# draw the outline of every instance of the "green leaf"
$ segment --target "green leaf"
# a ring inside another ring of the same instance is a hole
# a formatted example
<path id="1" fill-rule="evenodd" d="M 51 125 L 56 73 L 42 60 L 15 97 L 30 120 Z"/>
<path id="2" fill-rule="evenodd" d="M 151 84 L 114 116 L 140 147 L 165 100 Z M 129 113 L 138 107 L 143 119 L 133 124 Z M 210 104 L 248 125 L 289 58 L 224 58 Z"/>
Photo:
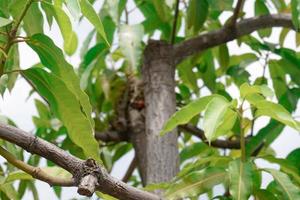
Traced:
<path id="1" fill-rule="evenodd" d="M 292 118 L 291 114 L 285 109 L 282 105 L 274 103 L 269 101 L 264 100 L 260 100 L 256 102 L 254 106 L 258 109 L 257 110 L 255 113 L 255 115 L 256 117 L 261 116 L 268 116 L 278 121 L 295 129 L 299 131 L 300 131 L 300 123 Z"/>
<path id="2" fill-rule="evenodd" d="M 235 124 L 238 117 L 238 116 L 237 112 L 236 112 L 231 109 L 227 109 L 223 118 L 223 119 L 218 126 L 214 134 L 214 137 L 211 139 L 213 140 L 217 138 L 217 137 L 224 136 L 229 136 L 233 133 L 231 131 Z"/>
<path id="3" fill-rule="evenodd" d="M 15 45 L 11 47 L 9 51 L 8 56 L 5 63 L 4 70 L 6 72 L 17 70 L 20 68 L 19 53 L 19 47 L 16 43 Z M 18 73 L 8 73 L 7 76 L 8 80 L 7 81 L 7 85 L 6 85 L 8 90 L 11 91 L 12 91 L 13 88 L 17 79 L 18 75 Z"/>
<path id="4" fill-rule="evenodd" d="M 10 24 L 11 22 L 12 24 L 12 20 L 1 17 L 0 18 L 0 27 L 3 27 Z"/>
<path id="5" fill-rule="evenodd" d="M 102 11 L 101 9 L 100 13 L 103 12 L 103 11 L 107 12 L 114 23 L 115 25 L 119 25 L 119 0 L 108 0 L 110 1 L 105 1 L 104 6 L 103 4 L 103 8 L 104 10 Z"/>
<path id="6" fill-rule="evenodd" d="M 71 174 L 67 171 L 59 167 L 54 166 L 52 167 L 43 167 L 41 168 L 45 173 L 50 174 L 55 177 L 66 178 L 72 178 L 72 174 Z"/>
<path id="7" fill-rule="evenodd" d="M 282 10 L 286 9 L 286 5 L 285 0 L 272 0 L 273 4 L 274 4 L 278 11 L 284 11 Z"/>
<path id="8" fill-rule="evenodd" d="M 279 60 L 278 63 L 279 66 L 282 67 L 284 66 L 284 68 L 283 68 L 286 73 L 290 75 L 291 78 L 295 83 L 300 84 L 300 82 L 298 77 L 300 76 L 299 60 L 295 57 L 293 57 L 297 55 L 292 55 L 294 56 L 286 59 Z"/>
<path id="9" fill-rule="evenodd" d="M 68 9 L 73 17 L 75 21 L 79 20 L 81 11 L 80 8 L 78 0 L 65 0 L 65 3 Z"/>
<path id="10" fill-rule="evenodd" d="M 10 173 L 9 173 L 5 180 L 5 183 L 9 183 L 13 182 L 17 180 L 34 180 L 34 178 L 30 175 L 22 171 L 15 171 Z"/>
<path id="11" fill-rule="evenodd" d="M 0 191 L 2 191 L 9 199 L 10 200 L 19 200 L 18 194 L 16 190 L 14 188 L 12 184 L 3 184 L 1 185 L 0 186 Z"/>
<path id="12" fill-rule="evenodd" d="M 204 110 L 209 102 L 215 97 L 218 98 L 224 98 L 224 97 L 217 95 L 210 95 L 212 96 L 208 96 L 200 98 L 190 103 L 182 108 L 171 116 L 169 120 L 166 122 L 163 128 L 160 133 L 162 135 L 163 135 L 171 131 L 177 126 L 182 124 L 186 124 L 188 122 L 195 116 Z"/>
<path id="13" fill-rule="evenodd" d="M 70 55 L 74 54 L 77 48 L 78 44 L 78 39 L 76 33 L 73 31 L 71 22 L 68 16 L 64 11 L 62 8 L 57 5 L 52 5 L 47 3 L 43 3 L 44 5 L 42 6 L 47 7 L 48 10 L 52 10 L 52 13 L 56 20 L 60 29 L 62 36 L 64 40 L 64 49 L 67 54 Z"/>
<path id="14" fill-rule="evenodd" d="M 298 148 L 289 153 L 286 159 L 293 165 L 298 169 L 298 173 L 300 174 L 300 148 Z"/>
<path id="15" fill-rule="evenodd" d="M 23 27 L 27 35 L 32 35 L 38 33 L 43 33 L 43 17 L 38 5 L 38 2 L 33 2 L 30 7 L 29 7 L 27 12 L 23 19 Z M 14 20 L 18 20 L 20 17 L 27 1 L 28 0 L 15 0 L 11 2 L 10 7 L 10 11 L 14 19 Z"/>
<path id="16" fill-rule="evenodd" d="M 291 0 L 292 17 L 292 21 L 294 26 L 297 31 L 299 31 L 300 27 L 300 5 L 299 7 L 300 3 L 300 0 Z"/>
<path id="17" fill-rule="evenodd" d="M 191 58 L 188 58 L 183 61 L 177 66 L 178 74 L 183 83 L 196 93 L 200 92 L 197 84 L 197 77 L 195 73 L 193 71 L 194 65 L 191 60 Z"/>
<path id="18" fill-rule="evenodd" d="M 91 115 L 92 111 L 91 104 L 90 106 L 89 98 L 86 93 L 83 92 L 80 88 L 79 79 L 75 73 L 72 66 L 65 60 L 63 53 L 54 43 L 50 38 L 42 34 L 33 35 L 27 43 L 39 56 L 42 64 L 46 67 L 53 73 L 57 76 L 61 78 L 67 86 L 69 90 L 73 92 L 80 103 L 84 112 L 86 116 L 89 120 L 93 127 L 94 126 L 94 122 Z"/>
<path id="19" fill-rule="evenodd" d="M 275 156 L 270 156 L 271 155 L 267 156 L 263 156 L 262 159 L 266 160 L 272 163 L 278 164 L 280 166 L 280 170 L 285 173 L 289 175 L 290 175 L 295 182 L 297 182 L 298 185 L 300 185 L 300 174 L 296 166 L 293 162 L 292 162 L 287 159 L 283 159 L 273 157 Z"/>
<path id="20" fill-rule="evenodd" d="M 166 1 L 164 0 L 153 0 L 152 2 L 156 10 L 157 14 L 162 21 L 164 22 L 168 22 L 169 17 L 168 16 L 168 7 L 166 5 Z"/>
<path id="21" fill-rule="evenodd" d="M 290 30 L 291 29 L 285 28 L 283 28 L 280 34 L 279 41 L 280 46 L 284 46 L 285 39 Z"/>
<path id="22" fill-rule="evenodd" d="M 119 42 L 122 53 L 125 55 L 126 59 L 129 63 L 131 68 L 136 69 L 137 69 L 138 64 L 142 53 L 141 44 L 144 33 L 143 26 L 139 24 L 135 25 L 123 25 L 120 27 L 119 38 Z"/>
<path id="23" fill-rule="evenodd" d="M 230 60 L 230 64 L 228 65 L 233 66 L 234 66 L 238 65 L 243 68 L 247 67 L 250 64 L 258 60 L 257 56 L 255 54 L 251 53 L 244 53 L 246 54 L 236 55 L 231 56 Z"/>
<path id="24" fill-rule="evenodd" d="M 247 200 L 252 192 L 253 184 L 252 182 L 253 170 L 252 164 L 249 162 L 243 162 L 240 160 L 234 160 L 229 163 L 229 169 L 230 189 L 230 193 L 232 196 L 234 200 Z"/>
<path id="25" fill-rule="evenodd" d="M 229 162 L 233 159 L 227 156 L 219 156 L 217 152 L 215 151 L 210 151 L 211 154 L 207 154 L 210 156 L 206 156 L 204 153 L 204 156 L 200 155 L 200 157 L 193 162 L 192 163 L 188 163 L 176 176 L 175 180 L 178 180 L 187 175 L 195 171 L 199 171 L 207 167 L 208 166 L 212 166 L 225 167 L 227 168 Z"/>
<path id="26" fill-rule="evenodd" d="M 187 12 L 187 28 L 189 29 L 193 28 L 194 33 L 195 32 L 198 32 L 205 22 L 208 15 L 209 9 L 209 5 L 207 1 L 208 0 L 191 0 L 189 3 L 189 4 Z"/>
<path id="27" fill-rule="evenodd" d="M 227 177 L 227 173 L 224 169 L 211 167 L 201 171 L 195 171 L 185 176 L 180 180 L 177 182 L 172 184 L 165 194 L 165 198 L 170 200 L 174 199 L 178 199 L 186 197 L 190 197 L 198 195 L 211 189 L 213 186 L 226 182 Z"/>
<path id="28" fill-rule="evenodd" d="M 93 133 L 93 128 L 87 117 L 83 111 L 79 101 L 77 99 L 76 95 L 72 92 L 61 78 L 40 68 L 31 68 L 21 72 L 24 77 L 33 85 L 39 94 L 47 100 L 51 107 L 51 109 L 59 118 L 63 123 L 68 130 L 68 134 L 71 140 L 77 145 L 82 148 L 84 152 L 87 157 L 91 157 L 98 161 L 99 161 L 99 147 L 98 143 L 95 139 Z"/>
<path id="29" fill-rule="evenodd" d="M 276 170 L 272 169 L 264 169 L 264 170 L 272 175 L 274 179 L 281 189 L 286 200 L 293 200 L 300 199 L 300 192 L 299 188 L 292 183 L 290 179 L 286 174 Z"/>
<path id="30" fill-rule="evenodd" d="M 208 0 L 209 5 L 211 10 L 216 11 L 226 11 L 224 10 L 230 11 L 232 10 L 233 0 Z"/>
<path id="31" fill-rule="evenodd" d="M 264 143 L 264 146 L 267 146 L 271 144 L 277 136 L 281 133 L 284 128 L 284 125 L 274 120 L 270 120 L 272 121 L 264 127 L 265 128 L 260 129 L 258 133 L 253 137 L 250 140 L 246 145 L 246 155 L 249 156 L 263 143 Z"/>
<path id="32" fill-rule="evenodd" d="M 216 74 L 214 62 L 214 58 L 211 50 L 204 51 L 206 52 L 201 53 L 201 61 L 199 65 L 197 65 L 198 70 L 201 75 L 202 80 L 203 80 L 206 87 L 213 93 L 215 93 L 216 85 L 216 78 L 217 80 Z"/>
<path id="33" fill-rule="evenodd" d="M 35 99 L 35 105 L 38 112 L 38 114 L 41 118 L 50 119 L 51 119 L 50 113 L 47 105 L 46 105 L 41 101 L 37 99 Z"/>
<path id="34" fill-rule="evenodd" d="M 101 36 L 108 46 L 110 46 L 108 41 L 107 40 L 104 28 L 100 18 L 97 14 L 93 7 L 88 0 L 79 0 L 79 2 L 81 9 L 82 13 L 88 20 L 96 29 L 97 31 Z"/>
<path id="35" fill-rule="evenodd" d="M 266 15 L 270 14 L 270 12 L 267 6 L 266 5 L 264 0 L 256 0 L 255 3 L 255 15 L 257 16 L 262 15 Z M 264 37 L 269 37 L 271 35 L 272 31 L 272 29 L 268 28 L 270 29 L 259 30 L 258 32 L 259 36 L 263 38 Z"/>
<path id="36" fill-rule="evenodd" d="M 269 191 L 264 189 L 260 189 L 260 190 L 255 191 L 254 195 L 256 200 L 278 200 L 277 197 L 275 197 L 273 193 Z"/>
<path id="37" fill-rule="evenodd" d="M 92 30 L 85 39 L 80 50 L 80 57 L 83 58 L 88 49 L 91 42 L 95 34 L 95 30 Z"/>
<path id="38" fill-rule="evenodd" d="M 206 107 L 206 110 L 204 114 L 203 123 L 203 127 L 205 135 L 209 143 L 212 139 L 215 138 L 215 134 L 218 126 L 223 122 L 225 114 L 230 104 L 225 98 L 213 98 L 208 104 Z"/>
<path id="39" fill-rule="evenodd" d="M 218 49 L 219 57 L 220 68 L 224 70 L 221 71 L 226 71 L 226 70 L 228 67 L 230 59 L 230 57 L 227 45 L 225 44 L 221 45 L 220 45 Z"/>
<path id="40" fill-rule="evenodd" d="M 261 94 L 266 97 L 273 97 L 273 91 L 266 85 L 255 85 L 251 86 L 247 83 L 245 83 L 240 86 L 240 94 L 241 98 L 246 98 L 247 95 L 256 94 Z"/>
<path id="41" fill-rule="evenodd" d="M 197 142 L 182 149 L 180 153 L 180 161 L 181 163 L 195 156 L 199 156 L 201 153 L 209 151 L 211 148 L 208 147 L 207 144 L 206 144 L 202 142 Z"/>
<path id="42" fill-rule="evenodd" d="M 286 75 L 283 68 L 279 65 L 277 60 L 270 60 L 269 63 L 269 68 L 270 74 L 275 92 L 277 99 L 280 99 L 287 91 Z"/>
<path id="43" fill-rule="evenodd" d="M 51 0 L 44 0 L 44 2 L 41 2 L 41 7 L 44 12 L 46 16 L 47 21 L 49 26 L 49 28 L 51 28 L 53 21 L 54 16 L 52 15 L 54 15 L 53 11 L 51 7 L 47 6 L 47 4 L 51 4 Z"/>
<path id="44" fill-rule="evenodd" d="M 31 35 L 39 33 L 43 33 L 43 25 L 44 23 L 43 16 L 39 8 L 39 7 L 38 3 L 32 3 L 27 12 L 23 20 L 23 27 L 27 35 Z"/>

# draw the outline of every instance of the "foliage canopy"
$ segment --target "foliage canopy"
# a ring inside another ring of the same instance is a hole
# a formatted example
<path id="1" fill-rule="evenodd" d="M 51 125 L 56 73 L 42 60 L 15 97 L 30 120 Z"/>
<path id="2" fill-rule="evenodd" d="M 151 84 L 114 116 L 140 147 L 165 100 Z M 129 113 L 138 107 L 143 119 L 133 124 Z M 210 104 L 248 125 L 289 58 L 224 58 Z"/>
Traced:
<path id="1" fill-rule="evenodd" d="M 19 76 L 27 81 L 32 87 L 32 92 L 38 93 L 42 98 L 34 100 L 38 115 L 32 117 L 35 127 L 34 136 L 55 144 L 60 148 L 81 159 L 91 158 L 110 172 L 117 161 L 135 148 L 129 132 L 124 126 L 129 127 L 131 123 L 127 116 L 130 109 L 143 110 L 146 105 L 143 98 L 134 94 L 143 94 L 143 85 L 136 82 L 143 81 L 142 68 L 146 59 L 142 54 L 151 39 L 165 40 L 172 45 L 172 60 L 176 66 L 175 86 L 177 111 L 169 119 L 157 135 L 163 137 L 178 127 L 178 140 L 180 163 L 180 172 L 169 182 L 146 185 L 143 190 L 154 191 L 161 190 L 165 199 L 189 198 L 194 199 L 205 193 L 210 199 L 245 200 L 252 196 L 258 199 L 300 199 L 300 147 L 294 150 L 285 158 L 278 158 L 270 146 L 283 131 L 288 126 L 300 132 L 300 123 L 292 115 L 296 112 L 300 93 L 300 57 L 298 52 L 285 46 L 286 37 L 294 37 L 295 47 L 300 46 L 300 36 L 298 32 L 288 33 L 294 30 L 299 32 L 300 22 L 300 1 L 268 0 L 243 1 L 223 0 L 132 0 L 109 0 L 101 1 L 100 10 L 96 0 L 0 0 L 0 91 L 1 95 L 12 90 Z M 31 190 L 34 198 L 38 200 L 38 191 L 33 178 L 49 181 L 47 174 L 51 174 L 58 186 L 52 187 L 57 196 L 61 197 L 62 186 L 78 186 L 78 183 L 63 181 L 61 179 L 69 180 L 73 171 L 68 172 L 54 165 L 60 165 L 55 160 L 47 159 L 47 166 L 41 168 L 43 172 L 37 173 L 35 167 L 40 165 L 42 159 L 38 155 L 30 154 L 27 160 L 25 150 L 11 143 L 20 144 L 16 141 L 5 138 L 5 130 L 16 130 L 0 125 L 0 154 L 9 162 L 0 164 L 0 199 L 22 199 L 26 190 Z M 19 44 L 22 42 L 26 43 L 39 57 L 39 63 L 26 69 L 19 63 Z M 88 22 L 92 27 L 81 45 L 77 35 L 74 24 Z M 131 171 L 124 181 L 135 187 L 142 186 L 141 176 L 133 171 L 137 164 L 134 158 Z M 61 49 L 54 39 L 47 36 L 46 26 L 58 26 L 63 40 Z M 120 198 L 119 193 L 111 193 L 100 188 L 96 194 L 104 199 Z M 256 164 L 259 159 L 280 165 L 279 169 L 262 168 Z M 274 178 L 264 189 L 262 186 L 262 173 L 269 173 Z M 246 49 L 246 53 L 234 54 L 228 41 L 232 41 L 241 49 Z M 268 117 L 268 124 L 256 132 L 255 123 L 261 122 L 261 116 Z M 75 66 L 67 61 L 70 56 L 80 56 L 80 66 Z M 11 118 L 0 115 L 1 123 L 16 126 Z M 222 185 L 225 191 L 224 196 L 212 190 L 217 185 Z M 254 16 L 250 16 L 244 4 L 254 8 Z M 279 32 L 278 43 L 269 42 Z M 255 66 L 261 73 L 254 73 L 248 68 Z M 137 16 L 142 19 L 140 23 L 132 24 Z M 279 30 L 274 30 L 275 26 L 283 27 Z M 230 91 L 239 91 L 238 95 Z"/>

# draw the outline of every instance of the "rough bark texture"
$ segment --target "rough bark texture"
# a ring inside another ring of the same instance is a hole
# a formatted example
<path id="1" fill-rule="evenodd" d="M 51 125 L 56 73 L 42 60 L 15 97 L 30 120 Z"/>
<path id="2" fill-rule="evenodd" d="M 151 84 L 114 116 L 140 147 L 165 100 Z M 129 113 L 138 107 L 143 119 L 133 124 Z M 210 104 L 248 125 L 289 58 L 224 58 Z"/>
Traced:
<path id="1" fill-rule="evenodd" d="M 203 34 L 195 38 L 184 41 L 173 46 L 157 41 L 150 41 L 144 53 L 144 65 L 142 71 L 144 84 L 145 102 L 146 107 L 141 109 L 140 105 L 129 114 L 132 122 L 130 129 L 135 131 L 131 139 L 134 144 L 143 182 L 145 184 L 169 181 L 178 172 L 178 158 L 177 137 L 176 130 L 163 137 L 159 137 L 159 132 L 165 122 L 175 111 L 175 94 L 174 90 L 175 84 L 174 78 L 175 70 L 175 64 L 181 61 L 186 57 L 207 49 L 214 47 L 255 31 L 261 29 L 275 27 L 284 27 L 294 29 L 290 15 L 277 14 L 264 16 L 255 17 L 239 21 L 232 27 L 224 27 L 220 29 Z M 15 144 L 33 154 L 37 154 L 49 160 L 73 174 L 74 184 L 78 187 L 79 193 L 90 195 L 96 190 L 109 194 L 119 199 L 134 200 L 159 200 L 159 196 L 146 192 L 130 186 L 110 176 L 102 166 L 91 163 L 91 160 L 84 161 L 71 155 L 54 145 L 16 128 L 6 125 L 0 123 L 0 138 Z M 123 140 L 128 140 L 115 134 L 112 138 L 109 134 L 100 134 L 98 138 L 106 141 Z M 196 133 L 202 138 L 202 133 L 198 134 L 198 130 L 190 129 L 190 131 Z M 257 154 L 264 144 L 262 144 L 253 154 Z M 144 108 L 145 114 L 146 121 L 144 121 Z M 6 63 L 2 60 L 2 65 Z"/>
<path id="2" fill-rule="evenodd" d="M 278 27 L 282 27 L 294 29 L 293 22 L 292 24 L 291 16 L 286 14 L 275 14 L 273 15 L 267 15 L 255 17 L 250 18 L 242 20 L 236 23 L 234 27 L 230 27 L 224 26 L 223 28 L 213 31 L 205 33 L 199 36 L 182 42 L 174 45 L 174 54 L 176 59 L 176 63 L 178 63 L 186 57 L 202 51 L 231 41 L 245 35 L 247 35 L 255 31 L 266 28 Z"/>
<path id="3" fill-rule="evenodd" d="M 172 46 L 160 41 L 150 41 L 144 52 L 144 64 L 142 70 L 142 77 L 144 85 L 145 111 L 145 135 L 140 135 L 140 139 L 135 141 L 139 165 L 140 167 L 143 183 L 146 184 L 156 183 L 170 181 L 175 176 L 178 171 L 179 165 L 177 141 L 177 130 L 175 130 L 162 137 L 158 135 L 164 124 L 175 111 L 176 110 L 175 87 L 175 67 L 173 57 L 173 50 Z"/>
<path id="4" fill-rule="evenodd" d="M 77 186 L 79 194 L 90 196 L 96 190 L 111 195 L 117 199 L 132 200 L 160 200 L 158 196 L 142 190 L 137 189 L 118 180 L 113 177 L 101 166 L 91 159 L 84 161 L 69 154 L 58 147 L 44 140 L 27 133 L 17 128 L 0 123 L 0 138 L 10 142 L 19 146 L 30 153 L 39 155 L 49 160 L 68 171 L 72 174 L 75 182 L 75 186 Z"/>

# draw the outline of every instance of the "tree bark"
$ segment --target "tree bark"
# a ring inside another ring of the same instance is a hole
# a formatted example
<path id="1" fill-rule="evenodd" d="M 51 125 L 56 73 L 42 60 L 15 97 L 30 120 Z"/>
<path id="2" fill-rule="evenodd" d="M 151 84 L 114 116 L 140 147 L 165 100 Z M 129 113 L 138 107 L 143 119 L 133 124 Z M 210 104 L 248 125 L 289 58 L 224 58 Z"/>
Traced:
<path id="1" fill-rule="evenodd" d="M 225 26 L 223 28 L 205 33 L 198 36 L 194 38 L 189 39 L 174 45 L 174 58 L 177 60 L 174 62 L 179 63 L 185 58 L 194 54 L 205 50 L 228 42 L 243 36 L 248 35 L 255 31 L 262 29 L 276 27 L 283 27 L 292 29 L 296 30 L 291 20 L 291 16 L 286 14 L 274 14 L 272 15 L 266 15 L 254 17 L 242 20 L 235 24 L 234 28 Z"/>
<path id="2" fill-rule="evenodd" d="M 46 141 L 31 134 L 29 134 L 17 128 L 0 123 L 0 139 L 5 140 L 17 145 L 32 154 L 36 154 L 41 156 L 70 172 L 73 176 L 74 181 L 74 185 L 78 187 L 78 193 L 82 195 L 91 196 L 95 190 L 108 194 L 118 199 L 131 200 L 160 200 L 161 198 L 154 194 L 135 188 L 120 181 L 110 175 L 102 166 L 97 164 L 93 159 L 88 159 L 84 161 L 69 154 L 58 147 Z"/>
<path id="3" fill-rule="evenodd" d="M 142 68 L 142 76 L 144 87 L 145 109 L 145 134 L 140 134 L 138 139 L 134 141 L 137 153 L 137 157 L 142 178 L 143 183 L 144 185 L 169 181 L 176 175 L 179 169 L 179 161 L 177 139 L 177 130 L 174 130 L 162 137 L 159 133 L 165 123 L 176 110 L 175 87 L 175 65 L 173 57 L 173 46 L 161 41 L 150 41 L 144 52 L 144 64 Z"/>

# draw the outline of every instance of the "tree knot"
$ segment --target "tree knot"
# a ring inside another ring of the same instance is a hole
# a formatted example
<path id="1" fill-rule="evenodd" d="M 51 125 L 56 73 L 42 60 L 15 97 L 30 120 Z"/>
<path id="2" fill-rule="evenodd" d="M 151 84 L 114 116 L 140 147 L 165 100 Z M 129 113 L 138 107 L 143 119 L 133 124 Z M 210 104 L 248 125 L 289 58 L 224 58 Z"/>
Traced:
<path id="1" fill-rule="evenodd" d="M 88 196 L 92 196 L 96 189 L 99 184 L 99 180 L 101 179 L 102 171 L 100 167 L 93 158 L 88 158 L 83 164 L 80 171 L 78 175 L 79 176 L 78 179 L 79 181 L 78 188 L 77 192 L 81 195 Z"/>
<path id="2" fill-rule="evenodd" d="M 27 151 L 31 153 L 32 155 L 35 150 L 35 146 L 38 139 L 37 136 L 34 136 L 34 138 L 30 143 L 28 146 L 28 147 Z"/>

